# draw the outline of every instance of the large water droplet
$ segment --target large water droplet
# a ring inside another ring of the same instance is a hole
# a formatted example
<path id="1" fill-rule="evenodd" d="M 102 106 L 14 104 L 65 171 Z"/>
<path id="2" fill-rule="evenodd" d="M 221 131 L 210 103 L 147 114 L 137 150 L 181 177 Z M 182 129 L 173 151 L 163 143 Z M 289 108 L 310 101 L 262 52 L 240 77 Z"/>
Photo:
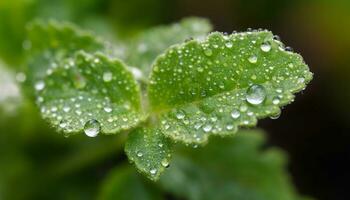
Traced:
<path id="1" fill-rule="evenodd" d="M 246 99 L 250 104 L 257 105 L 261 104 L 265 99 L 266 97 L 266 92 L 264 87 L 260 85 L 252 85 L 252 86 L 248 88 L 247 92 Z"/>
<path id="2" fill-rule="evenodd" d="M 104 72 L 103 75 L 103 81 L 108 82 L 110 82 L 112 80 L 113 76 L 111 72 Z"/>
<path id="3" fill-rule="evenodd" d="M 40 91 L 44 89 L 45 87 L 45 82 L 43 81 L 37 81 L 39 82 L 35 83 L 35 89 L 38 91 Z"/>
<path id="4" fill-rule="evenodd" d="M 87 136 L 92 137 L 96 137 L 99 133 L 101 128 L 100 124 L 97 120 L 93 119 L 92 119 L 88 121 L 87 121 L 84 126 L 84 131 Z"/>
<path id="5" fill-rule="evenodd" d="M 266 42 L 264 43 L 260 46 L 261 50 L 265 52 L 269 52 L 271 49 L 271 45 L 268 43 Z"/>

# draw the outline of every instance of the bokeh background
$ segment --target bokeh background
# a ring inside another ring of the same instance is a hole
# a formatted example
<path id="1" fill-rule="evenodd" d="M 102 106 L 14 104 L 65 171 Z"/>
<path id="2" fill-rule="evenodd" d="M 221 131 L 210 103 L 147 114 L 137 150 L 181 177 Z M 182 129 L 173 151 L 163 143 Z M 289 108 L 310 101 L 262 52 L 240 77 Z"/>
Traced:
<path id="1" fill-rule="evenodd" d="M 186 16 L 197 16 L 209 18 L 216 30 L 226 32 L 243 31 L 249 28 L 266 28 L 280 36 L 282 41 L 302 55 L 314 74 L 314 79 L 302 94 L 298 94 L 295 102 L 284 109 L 280 118 L 276 120 L 267 119 L 260 121 L 259 126 L 268 132 L 268 146 L 279 146 L 289 154 L 288 170 L 297 189 L 300 193 L 324 200 L 328 199 L 337 200 L 350 199 L 349 187 L 350 173 L 350 27 L 350 0 L 237 0 L 127 0 L 5 0 L 0 0 L 0 66 L 1 70 L 0 79 L 0 180 L 10 180 L 4 183 L 0 182 L 0 189 L 12 190 L 17 198 L 24 197 L 32 192 L 30 181 L 38 178 L 49 177 L 50 181 L 62 181 L 59 177 L 69 174 L 69 184 L 79 183 L 87 198 L 97 190 L 93 185 L 89 185 L 89 181 L 94 180 L 99 181 L 103 175 L 117 163 L 126 159 L 122 151 L 122 145 L 118 141 L 103 137 L 91 140 L 82 136 L 77 136 L 67 140 L 50 129 L 40 118 L 36 109 L 29 100 L 23 98 L 13 82 L 9 78 L 23 69 L 25 28 L 26 23 L 35 18 L 54 19 L 71 21 L 108 38 L 125 38 L 153 25 L 166 24 L 177 21 Z M 69 191 L 72 187 L 64 183 L 61 190 Z M 89 168 L 99 169 L 97 173 L 91 175 Z M 34 170 L 43 165 L 49 170 Z M 16 191 L 18 187 L 26 189 L 23 191 Z M 28 170 L 33 170 L 27 178 Z M 20 80 L 21 76 L 17 74 L 16 78 Z M 46 173 L 51 175 L 39 176 Z M 16 106 L 21 103 L 20 109 Z"/>

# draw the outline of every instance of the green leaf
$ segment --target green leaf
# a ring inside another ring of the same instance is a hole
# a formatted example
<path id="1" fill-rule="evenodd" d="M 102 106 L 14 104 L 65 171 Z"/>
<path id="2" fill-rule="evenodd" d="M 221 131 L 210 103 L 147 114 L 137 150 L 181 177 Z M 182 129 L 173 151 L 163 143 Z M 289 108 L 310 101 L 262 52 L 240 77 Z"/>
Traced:
<path id="1" fill-rule="evenodd" d="M 177 23 L 171 25 L 152 28 L 143 32 L 134 39 L 133 39 L 127 52 L 126 59 L 128 64 L 136 67 L 140 69 L 144 74 L 146 78 L 150 72 L 152 63 L 156 57 L 170 46 L 179 43 L 181 43 L 187 39 L 194 38 L 198 38 L 205 37 L 206 34 L 212 30 L 212 26 L 207 19 L 192 17 L 190 18 L 186 18 Z"/>
<path id="2" fill-rule="evenodd" d="M 294 200 L 299 198 L 294 189 L 285 170 L 286 164 L 285 154 L 278 149 L 270 148 L 264 150 L 260 150 L 264 142 L 264 137 L 260 131 L 252 130 L 240 132 L 235 138 L 215 138 L 204 148 L 195 149 L 183 148 L 180 154 L 175 154 L 172 164 L 160 179 L 160 183 L 165 190 L 181 198 L 192 200 L 210 200 L 214 199 L 219 200 L 233 199 L 246 200 Z"/>
<path id="3" fill-rule="evenodd" d="M 107 134 L 111 134 L 116 133 L 122 130 L 126 130 L 137 125 L 145 116 L 141 113 L 140 98 L 140 89 L 129 71 L 127 71 L 124 64 L 118 60 L 112 60 L 99 53 L 95 54 L 91 54 L 80 52 L 74 57 L 65 59 L 59 63 L 61 64 L 42 80 L 35 84 L 37 98 L 37 102 L 41 109 L 42 116 L 50 122 L 53 126 L 69 135 L 73 133 L 81 132 L 84 128 L 86 134 L 90 136 L 94 136 L 100 132 Z"/>
<path id="4" fill-rule="evenodd" d="M 28 81 L 31 86 L 37 81 L 43 79 L 46 75 L 51 73 L 63 59 L 73 56 L 77 51 L 82 50 L 89 53 L 92 53 L 105 50 L 103 42 L 88 32 L 81 30 L 77 27 L 69 23 L 53 21 L 46 22 L 40 21 L 35 21 L 28 25 L 27 31 L 28 39 L 23 43 L 28 52 L 28 62 L 27 60 L 28 68 Z"/>
<path id="5" fill-rule="evenodd" d="M 159 179 L 159 177 L 165 168 L 169 166 L 170 159 L 172 151 L 172 145 L 171 141 L 162 134 L 158 129 L 154 128 L 138 128 L 129 134 L 125 147 L 126 153 L 130 161 L 134 163 L 140 172 L 144 173 L 149 178 L 154 181 Z"/>
<path id="6" fill-rule="evenodd" d="M 306 84 L 312 79 L 312 75 L 300 55 L 286 50 L 281 42 L 273 39 L 272 33 L 267 31 L 254 31 L 252 32 L 240 33 L 229 35 L 224 35 L 218 32 L 210 34 L 205 41 L 194 40 L 170 48 L 162 55 L 158 57 L 154 63 L 148 90 L 151 109 L 161 119 L 160 129 L 167 136 L 177 141 L 187 143 L 202 144 L 206 142 L 209 135 L 232 135 L 241 126 L 255 126 L 258 119 L 280 114 L 280 107 L 292 102 L 294 98 L 293 94 L 305 88 Z"/>
<path id="7" fill-rule="evenodd" d="M 150 184 L 146 184 L 146 182 L 140 178 L 133 168 L 122 166 L 117 168 L 116 168 L 108 175 L 106 180 L 103 182 L 102 189 L 99 195 L 98 200 L 114 200 L 116 199 L 121 200 L 151 200 L 162 199 L 158 191 L 153 188 Z"/>

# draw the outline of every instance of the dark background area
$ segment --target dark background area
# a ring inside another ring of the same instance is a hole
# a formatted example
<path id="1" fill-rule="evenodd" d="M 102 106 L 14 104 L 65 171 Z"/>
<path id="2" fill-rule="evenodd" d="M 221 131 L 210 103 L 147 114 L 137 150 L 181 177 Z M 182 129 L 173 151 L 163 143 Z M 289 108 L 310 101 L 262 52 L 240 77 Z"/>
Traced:
<path id="1" fill-rule="evenodd" d="M 13 4 L 18 3 L 16 10 L 0 10 L 0 38 L 6 38 L 0 40 L 0 54 L 3 60 L 16 71 L 20 68 L 23 33 L 22 28 L 17 28 L 36 16 L 49 17 L 73 21 L 83 26 L 103 34 L 112 28 L 121 37 L 125 37 L 147 27 L 174 22 L 186 16 L 198 16 L 208 18 L 214 25 L 216 30 L 229 33 L 234 30 L 244 31 L 248 28 L 265 28 L 280 36 L 282 41 L 302 55 L 314 75 L 314 79 L 304 92 L 297 94 L 296 101 L 284 109 L 281 116 L 277 120 L 266 119 L 259 122 L 259 127 L 263 128 L 268 134 L 269 145 L 282 147 L 289 155 L 289 168 L 292 179 L 300 193 L 320 199 L 345 200 L 350 198 L 348 190 L 350 177 L 350 138 L 349 134 L 350 124 L 350 1 L 334 0 L 335 1 L 317 0 L 302 1 L 272 0 L 261 1 L 257 0 L 181 0 L 167 1 L 161 0 L 95 1 L 91 0 L 67 1 L 48 1 L 40 6 L 29 1 L 17 0 Z M 60 140 L 60 144 L 55 144 L 52 148 L 60 149 L 64 142 Z M 47 127 L 43 126 L 41 130 L 43 135 L 47 134 Z M 33 149 L 32 154 L 39 153 L 41 149 Z M 6 2 L 0 2 L 0 6 L 7 7 Z M 37 142 L 38 146 L 51 144 Z M 2 126 L 1 133 L 12 128 L 6 129 Z M 27 12 L 27 7 L 34 7 L 31 11 Z M 22 140 L 35 140 L 27 137 Z M 27 124 L 40 123 L 31 121 Z M 13 22 L 18 25 L 12 27 Z M 106 166 L 113 165 L 107 162 Z M 66 5 L 65 9 L 60 8 Z M 61 11 L 66 10 L 67 14 Z"/>

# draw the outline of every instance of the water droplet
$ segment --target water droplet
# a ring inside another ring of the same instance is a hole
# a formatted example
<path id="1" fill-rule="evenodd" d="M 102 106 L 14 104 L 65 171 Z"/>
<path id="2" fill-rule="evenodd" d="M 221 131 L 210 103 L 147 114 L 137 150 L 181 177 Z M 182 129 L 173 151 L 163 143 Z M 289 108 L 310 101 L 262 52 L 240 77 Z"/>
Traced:
<path id="1" fill-rule="evenodd" d="M 209 49 L 205 49 L 204 52 L 204 54 L 207 56 L 211 56 L 213 52 L 212 51 L 212 50 L 208 48 Z"/>
<path id="2" fill-rule="evenodd" d="M 281 113 L 281 111 L 279 111 L 279 112 L 269 117 L 272 119 L 278 119 L 280 117 Z"/>
<path id="3" fill-rule="evenodd" d="M 61 120 L 59 124 L 60 129 L 61 128 L 65 128 L 67 125 L 67 121 L 65 120 Z"/>
<path id="4" fill-rule="evenodd" d="M 68 112 L 70 111 L 70 107 L 68 106 L 64 106 L 63 109 L 63 111 L 67 113 Z"/>
<path id="5" fill-rule="evenodd" d="M 246 112 L 248 108 L 247 105 L 243 104 L 240 106 L 240 111 L 242 112 Z"/>
<path id="6" fill-rule="evenodd" d="M 176 114 L 176 118 L 179 119 L 184 119 L 185 115 L 183 112 L 179 112 L 177 113 Z"/>
<path id="7" fill-rule="evenodd" d="M 233 130 L 234 126 L 231 124 L 230 124 L 226 126 L 226 129 L 229 130 Z"/>
<path id="8" fill-rule="evenodd" d="M 260 85 L 252 85 L 252 86 L 248 88 L 247 92 L 246 99 L 250 104 L 257 105 L 261 104 L 265 99 L 266 97 L 266 92 L 264 87 Z"/>
<path id="9" fill-rule="evenodd" d="M 278 97 L 274 97 L 272 101 L 273 104 L 276 105 L 280 103 L 280 98 Z"/>
<path id="10" fill-rule="evenodd" d="M 248 60 L 249 62 L 254 64 L 255 63 L 256 63 L 258 58 L 257 57 L 256 55 L 253 55 L 249 57 Z"/>
<path id="11" fill-rule="evenodd" d="M 35 89 L 38 91 L 40 91 L 44 89 L 45 88 L 45 84 L 44 81 L 38 81 L 35 85 Z"/>
<path id="12" fill-rule="evenodd" d="M 137 154 L 138 157 L 142 157 L 143 155 L 144 154 L 140 151 L 138 151 Z"/>
<path id="13" fill-rule="evenodd" d="M 168 160 L 165 159 L 161 161 L 161 165 L 166 168 L 170 167 L 169 166 L 169 164 Z"/>
<path id="14" fill-rule="evenodd" d="M 228 48 L 232 48 L 233 44 L 232 42 L 228 42 L 224 45 Z"/>
<path id="15" fill-rule="evenodd" d="M 157 170 L 155 169 L 151 169 L 150 172 L 153 176 L 154 175 L 157 173 Z"/>
<path id="16" fill-rule="evenodd" d="M 268 43 L 266 42 L 264 43 L 260 46 L 261 50 L 265 52 L 269 52 L 271 49 L 271 45 Z"/>
<path id="17" fill-rule="evenodd" d="M 236 109 L 234 109 L 231 113 L 231 117 L 234 119 L 236 119 L 240 117 L 240 112 Z"/>
<path id="18" fill-rule="evenodd" d="M 112 112 L 112 108 L 110 107 L 104 107 L 104 111 L 108 113 Z"/>
<path id="19" fill-rule="evenodd" d="M 212 129 L 212 125 L 211 124 L 207 124 L 203 127 L 203 131 L 206 132 L 210 132 Z"/>
<path id="20" fill-rule="evenodd" d="M 303 78 L 298 78 L 298 83 L 301 84 L 305 82 L 305 79 Z"/>
<path id="21" fill-rule="evenodd" d="M 93 119 L 92 119 L 88 121 L 87 121 L 84 126 L 84 131 L 87 136 L 92 137 L 96 137 L 99 133 L 101 128 L 100 124 L 97 120 Z"/>
<path id="22" fill-rule="evenodd" d="M 108 82 L 110 82 L 112 80 L 113 76 L 111 72 L 104 72 L 103 75 L 103 81 Z"/>

